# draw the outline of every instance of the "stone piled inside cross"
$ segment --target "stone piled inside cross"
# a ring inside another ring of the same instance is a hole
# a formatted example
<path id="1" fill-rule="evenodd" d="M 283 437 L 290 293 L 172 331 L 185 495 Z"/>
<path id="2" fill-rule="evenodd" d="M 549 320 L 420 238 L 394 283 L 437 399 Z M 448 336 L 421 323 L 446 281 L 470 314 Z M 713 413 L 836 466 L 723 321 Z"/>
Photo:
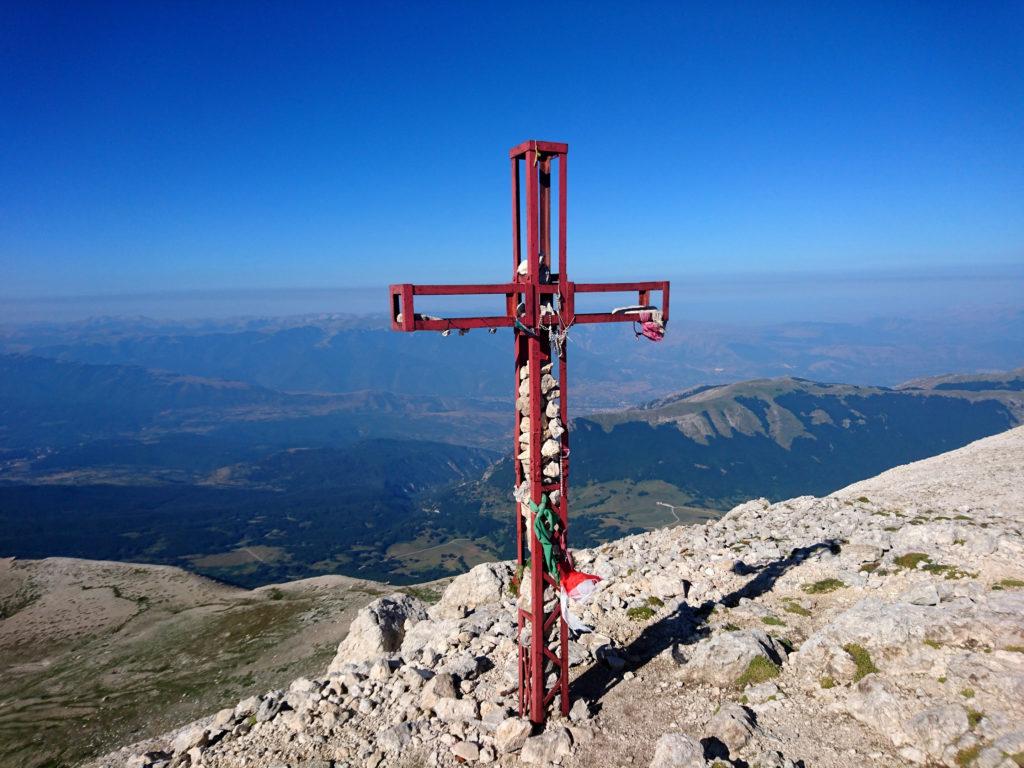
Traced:
<path id="1" fill-rule="evenodd" d="M 569 452 L 566 338 L 572 325 L 614 322 L 639 322 L 643 336 L 658 340 L 669 315 L 669 282 L 572 283 L 567 274 L 567 144 L 530 140 L 510 150 L 512 187 L 512 267 L 510 283 L 451 285 L 390 285 L 391 329 L 399 331 L 467 331 L 471 329 L 512 327 L 514 332 L 514 386 L 516 413 L 514 436 L 516 556 L 522 585 L 518 605 L 519 713 L 536 724 L 544 724 L 549 706 L 557 699 L 562 714 L 570 711 L 568 650 L 569 628 L 559 609 L 559 575 L 546 566 L 534 524 L 537 513 L 556 521 L 555 549 L 567 553 Z M 415 313 L 415 296 L 504 295 L 506 312 L 502 315 L 446 318 Z M 575 303 L 578 294 L 635 292 L 638 304 L 603 313 L 576 313 Z M 552 271 L 552 176 L 557 180 L 557 271 Z M 525 228 L 521 219 L 522 208 L 521 179 L 525 175 Z M 661 292 L 661 309 L 650 305 L 651 292 Z"/>

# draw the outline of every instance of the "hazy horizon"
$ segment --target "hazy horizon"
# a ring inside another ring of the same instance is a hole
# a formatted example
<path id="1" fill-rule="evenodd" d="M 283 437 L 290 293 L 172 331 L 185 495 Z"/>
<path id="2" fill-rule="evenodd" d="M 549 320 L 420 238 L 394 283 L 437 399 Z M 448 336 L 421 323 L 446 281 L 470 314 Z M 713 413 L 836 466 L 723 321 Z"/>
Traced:
<path id="1" fill-rule="evenodd" d="M 1024 263 L 919 269 L 897 268 L 886 270 L 701 273 L 672 277 L 672 315 L 677 321 L 730 323 L 811 322 L 857 322 L 886 317 L 915 318 L 974 311 L 1006 312 L 1024 308 Z M 231 288 L 22 296 L 0 296 L 0 323 L 12 325 L 40 322 L 72 322 L 107 316 L 142 317 L 170 321 L 326 314 L 387 315 L 387 287 L 383 285 L 352 286 Z M 495 306 L 473 299 L 435 300 L 430 309 L 454 315 L 496 310 Z M 581 297 L 582 302 L 614 302 L 615 295 L 600 297 Z M 479 269 L 470 279 L 485 279 Z M 491 282 L 503 279 L 497 274 Z"/>

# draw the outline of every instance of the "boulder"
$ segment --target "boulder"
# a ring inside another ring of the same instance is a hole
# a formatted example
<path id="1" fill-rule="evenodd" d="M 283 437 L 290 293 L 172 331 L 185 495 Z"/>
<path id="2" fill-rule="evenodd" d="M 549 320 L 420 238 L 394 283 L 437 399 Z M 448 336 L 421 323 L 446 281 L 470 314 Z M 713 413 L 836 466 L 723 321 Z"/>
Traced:
<path id="1" fill-rule="evenodd" d="M 426 618 L 426 607 L 421 601 L 410 596 L 396 593 L 390 596 L 377 599 L 361 610 L 351 624 L 348 635 L 339 645 L 337 653 L 328 670 L 328 674 L 338 674 L 346 664 L 374 660 L 383 655 L 396 652 L 401 648 L 407 627 Z"/>
<path id="2" fill-rule="evenodd" d="M 408 723 L 400 723 L 386 729 L 380 733 L 377 742 L 377 747 L 385 752 L 393 753 L 401 751 L 410 742 L 412 735 L 412 726 Z"/>
<path id="3" fill-rule="evenodd" d="M 433 708 L 439 719 L 446 722 L 457 722 L 477 719 L 478 711 L 477 702 L 471 699 L 438 698 Z"/>
<path id="4" fill-rule="evenodd" d="M 479 747 L 476 743 L 468 741 L 462 741 L 455 744 L 452 748 L 452 754 L 461 761 L 468 762 L 475 762 L 479 760 L 480 756 L 480 752 Z"/>
<path id="5" fill-rule="evenodd" d="M 547 765 L 555 762 L 571 753 L 573 742 L 572 737 L 568 729 L 561 727 L 550 727 L 547 731 L 540 735 L 527 738 L 520 753 L 520 759 L 521 763 Z"/>
<path id="6" fill-rule="evenodd" d="M 666 733 L 660 737 L 655 746 L 655 754 L 649 768 L 705 768 L 706 764 L 701 744 L 692 738 L 682 733 Z"/>
<path id="7" fill-rule="evenodd" d="M 442 673 L 433 677 L 425 684 L 420 698 L 421 704 L 425 709 L 434 709 L 438 701 L 442 699 L 458 699 L 458 681 L 451 673 Z"/>
<path id="8" fill-rule="evenodd" d="M 458 619 L 482 606 L 500 603 L 506 593 L 513 574 L 512 563 L 497 562 L 480 564 L 452 581 L 437 604 L 430 609 L 431 619 Z"/>
<path id="9" fill-rule="evenodd" d="M 755 725 L 752 713 L 744 707 L 737 704 L 730 703 L 723 706 L 712 718 L 706 726 L 705 735 L 721 742 L 728 748 L 731 756 L 744 747 L 754 733 Z"/>
<path id="10" fill-rule="evenodd" d="M 763 656 L 776 665 L 781 663 L 787 655 L 784 647 L 761 629 L 754 629 L 721 633 L 697 643 L 685 656 L 685 662 L 682 669 L 683 679 L 701 681 L 724 687 L 734 684 L 756 657 Z"/>
<path id="11" fill-rule="evenodd" d="M 532 731 L 532 726 L 528 720 L 517 717 L 509 717 L 498 725 L 494 733 L 494 741 L 499 753 L 507 753 L 519 751 Z"/>

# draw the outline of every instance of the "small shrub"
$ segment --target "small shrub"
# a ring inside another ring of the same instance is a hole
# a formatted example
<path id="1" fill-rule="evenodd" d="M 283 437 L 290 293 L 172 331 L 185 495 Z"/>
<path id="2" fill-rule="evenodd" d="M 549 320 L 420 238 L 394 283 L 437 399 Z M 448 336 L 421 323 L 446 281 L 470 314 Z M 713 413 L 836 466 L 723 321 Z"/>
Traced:
<path id="1" fill-rule="evenodd" d="M 826 676 L 820 679 L 820 687 L 823 689 L 833 689 L 836 685 L 836 681 L 831 676 Z"/>
<path id="2" fill-rule="evenodd" d="M 961 690 L 960 693 L 964 698 L 969 699 L 973 699 L 975 696 L 975 691 L 969 687 Z"/>
<path id="3" fill-rule="evenodd" d="M 765 624 L 771 626 L 786 626 L 784 622 L 776 617 L 772 616 L 768 616 L 766 617 L 762 617 L 761 621 Z"/>
<path id="4" fill-rule="evenodd" d="M 856 671 L 854 677 L 854 682 L 859 681 L 868 674 L 880 672 L 874 664 L 869 653 L 862 645 L 851 643 L 843 646 L 844 650 L 849 654 L 854 661 L 856 666 Z"/>
<path id="5" fill-rule="evenodd" d="M 658 608 L 664 607 L 664 602 L 659 598 L 655 596 L 651 596 L 647 598 L 647 604 L 653 607 Z"/>
<path id="6" fill-rule="evenodd" d="M 984 713 L 973 709 L 968 709 L 968 716 L 969 726 L 973 728 L 979 724 L 984 717 Z"/>
<path id="7" fill-rule="evenodd" d="M 744 688 L 748 685 L 763 683 L 778 676 L 780 672 L 779 667 L 769 659 L 763 655 L 759 655 L 752 659 L 745 670 L 736 682 L 737 687 Z"/>
<path id="8" fill-rule="evenodd" d="M 529 567 L 529 561 L 525 561 L 524 563 L 517 565 L 515 573 L 508 586 L 508 593 L 514 598 L 518 598 L 520 594 L 520 590 L 524 573 Z"/>
<path id="9" fill-rule="evenodd" d="M 738 631 L 742 628 L 732 623 L 726 623 L 723 627 L 724 631 L 729 632 L 733 632 Z"/>
<path id="10" fill-rule="evenodd" d="M 870 503 L 870 502 L 869 498 L 865 496 L 861 496 L 856 500 L 862 503 Z"/>
<path id="11" fill-rule="evenodd" d="M 937 680 L 940 684 L 944 684 L 947 680 L 947 676 L 940 676 Z"/>
<path id="12" fill-rule="evenodd" d="M 1024 588 L 1024 580 L 1013 578 L 1006 578 L 997 583 L 1004 588 Z"/>
<path id="13" fill-rule="evenodd" d="M 941 648 L 941 643 L 935 640 L 930 639 L 926 639 L 922 642 L 926 645 L 932 648 L 937 649 Z"/>
<path id="14" fill-rule="evenodd" d="M 277 588 L 272 588 L 270 591 L 270 600 L 282 600 L 284 596 L 283 592 Z"/>
<path id="15" fill-rule="evenodd" d="M 810 584 L 806 584 L 802 586 L 803 591 L 808 594 L 818 594 L 829 593 L 841 588 L 846 587 L 845 583 L 838 579 L 834 578 L 827 578 Z"/>
<path id="16" fill-rule="evenodd" d="M 786 601 L 783 607 L 785 611 L 791 613 L 801 616 L 811 616 L 811 611 L 802 606 L 800 603 L 793 601 Z"/>
<path id="17" fill-rule="evenodd" d="M 1020 768 L 1024 768 L 1024 751 L 1021 751 L 1009 756 L 1012 761 Z"/>
<path id="18" fill-rule="evenodd" d="M 638 622 L 647 620 L 654 616 L 655 613 L 653 609 L 647 606 L 637 606 L 627 610 L 627 616 L 631 619 Z"/>
<path id="19" fill-rule="evenodd" d="M 880 561 L 875 561 L 862 564 L 859 569 L 860 572 L 871 573 L 877 570 L 880 565 Z"/>
<path id="20" fill-rule="evenodd" d="M 418 599 L 427 604 L 436 604 L 441 599 L 441 593 L 429 588 L 412 586 L 402 588 L 400 591 L 410 596 Z"/>
<path id="21" fill-rule="evenodd" d="M 930 563 L 930 558 L 927 554 L 918 552 L 909 552 L 894 558 L 894 563 L 898 568 L 912 569 L 916 569 L 920 563 Z"/>
<path id="22" fill-rule="evenodd" d="M 961 768 L 966 768 L 972 764 L 977 758 L 982 748 L 980 744 L 975 745 L 958 751 L 955 757 L 956 764 Z"/>

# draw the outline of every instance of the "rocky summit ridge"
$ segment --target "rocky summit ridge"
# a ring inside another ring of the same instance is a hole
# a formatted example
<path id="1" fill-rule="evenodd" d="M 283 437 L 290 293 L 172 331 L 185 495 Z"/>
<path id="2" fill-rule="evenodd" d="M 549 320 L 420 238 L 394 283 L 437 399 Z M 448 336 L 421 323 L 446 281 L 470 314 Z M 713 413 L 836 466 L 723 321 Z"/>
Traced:
<path id="1" fill-rule="evenodd" d="M 492 765 L 637 766 L 694 768 L 901 765 L 1014 768 L 1024 765 L 1024 439 L 1023 426 L 933 458 L 894 469 L 823 498 L 801 497 L 771 505 L 763 499 L 740 504 L 719 521 L 646 533 L 576 553 L 578 566 L 605 578 L 595 596 L 577 611 L 596 630 L 570 645 L 575 701 L 569 718 L 554 717 L 540 734 L 514 715 L 516 637 L 510 563 L 485 564 L 456 579 L 434 606 L 407 595 L 384 596 L 361 610 L 323 678 L 295 680 L 289 688 L 250 698 L 155 741 L 120 750 L 92 764 L 106 768 L 285 768 Z"/>

